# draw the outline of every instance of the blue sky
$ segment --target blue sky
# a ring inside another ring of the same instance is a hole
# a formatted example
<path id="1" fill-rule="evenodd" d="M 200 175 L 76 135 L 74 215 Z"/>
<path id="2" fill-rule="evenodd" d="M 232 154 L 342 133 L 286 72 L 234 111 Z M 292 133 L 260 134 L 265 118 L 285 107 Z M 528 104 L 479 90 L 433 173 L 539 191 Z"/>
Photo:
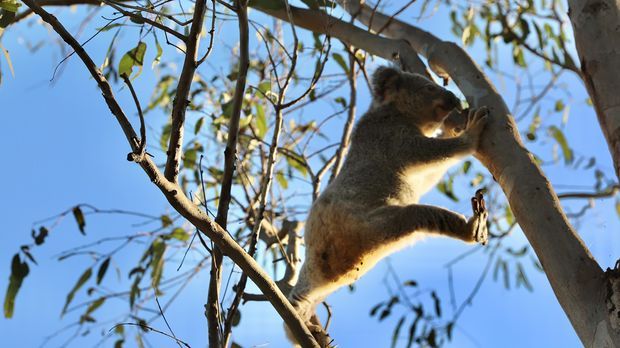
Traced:
<path id="1" fill-rule="evenodd" d="M 116 208 L 158 215 L 171 209 L 160 193 L 136 165 L 126 161 L 128 147 L 120 129 L 104 103 L 96 86 L 76 56 L 64 64 L 62 74 L 50 85 L 49 80 L 60 57 L 57 47 L 46 45 L 33 54 L 26 49 L 23 38 L 57 40 L 54 33 L 23 24 L 8 29 L 1 42 L 10 52 L 16 75 L 11 77 L 2 60 L 4 77 L 0 90 L 0 100 L 3 135 L 0 139 L 0 153 L 4 163 L 0 172 L 0 182 L 5 183 L 1 202 L 2 232 L 0 236 L 0 291 L 4 294 L 8 281 L 11 258 L 21 245 L 30 242 L 30 231 L 33 222 L 58 213 L 78 203 L 88 203 L 101 208 Z M 44 246 L 34 252 L 41 266 L 33 266 L 17 299 L 15 318 L 8 320 L 0 318 L 0 345 L 7 347 L 36 347 L 44 342 L 45 337 L 76 319 L 76 313 L 69 314 L 61 320 L 60 315 L 66 294 L 91 260 L 77 257 L 59 263 L 52 257 L 62 250 L 107 236 L 124 235 L 139 218 L 105 216 L 87 216 L 87 237 L 80 235 L 71 216 L 54 230 Z M 580 343 L 556 300 L 544 275 L 529 267 L 528 274 L 534 287 L 532 294 L 523 288 L 507 290 L 498 282 L 487 279 L 472 304 L 458 322 L 452 347 L 579 347 Z M 354 293 L 343 288 L 328 299 L 335 313 L 330 333 L 342 347 L 388 347 L 397 315 L 379 323 L 368 315 L 371 307 L 388 296 L 382 282 L 389 264 L 382 262 L 356 284 Z M 403 279 L 412 278 L 421 281 L 423 288 L 436 288 L 442 298 L 448 299 L 447 274 L 444 265 L 455 256 L 472 248 L 459 242 L 441 238 L 432 238 L 419 243 L 390 257 L 389 262 Z M 570 120 L 564 129 L 576 153 L 596 156 L 598 165 L 610 177 L 614 177 L 608 151 L 595 120 L 593 110 L 585 104 L 586 94 L 580 82 L 567 74 L 561 81 L 570 92 L 570 96 L 557 92 L 571 102 Z M 620 249 L 618 218 L 614 211 L 613 200 L 600 200 L 575 227 L 603 268 L 613 266 Z M 206 329 L 202 306 L 206 298 L 208 275 L 206 271 L 196 279 L 166 314 L 177 335 L 195 347 L 206 346 Z M 233 339 L 244 346 L 286 347 L 281 321 L 270 306 L 264 303 L 250 303 L 242 307 L 242 322 Z M 485 253 L 479 252 L 457 265 L 455 281 L 459 303 L 473 286 L 484 266 Z M 546 165 L 544 170 L 560 192 L 593 183 L 590 174 Z M 467 201 L 453 203 L 434 191 L 424 201 L 462 212 L 469 210 Z M 425 21 L 421 24 L 441 37 L 453 40 L 439 14 L 438 19 Z M 145 98 L 150 95 L 149 85 L 155 78 L 147 65 L 137 84 L 138 90 Z M 494 80 L 510 106 L 515 91 L 511 81 Z M 102 336 L 97 332 L 75 340 L 73 346 L 95 346 Z M 152 334 L 147 336 L 156 348 L 174 346 L 171 341 Z M 526 238 L 517 230 L 508 242 L 516 248 L 526 244 Z M 216 42 L 216 50 L 210 60 L 223 65 L 228 49 L 218 51 Z M 133 109 L 127 91 L 116 88 L 115 92 L 123 104 Z M 126 303 L 120 301 L 99 314 L 112 314 L 126 309 Z M 134 262 L 140 256 L 139 252 L 123 254 L 117 262 Z M 367 107 L 368 95 L 362 83 L 359 112 Z M 94 52 L 105 48 L 108 40 L 93 41 L 89 48 Z M 49 347 L 59 346 L 69 337 L 65 334 L 49 342 Z M 221 30 L 220 44 L 235 32 Z M 164 322 L 158 321 L 154 325 L 165 330 Z M 233 22 L 227 22 L 226 30 L 236 27 Z M 474 51 L 474 57 L 483 57 L 483 52 Z M 568 206 L 575 212 L 581 205 Z M 103 346 L 111 346 L 114 340 L 108 340 Z M 136 342 L 128 341 L 125 346 L 134 346 Z M 555 99 L 545 101 L 552 105 Z"/>

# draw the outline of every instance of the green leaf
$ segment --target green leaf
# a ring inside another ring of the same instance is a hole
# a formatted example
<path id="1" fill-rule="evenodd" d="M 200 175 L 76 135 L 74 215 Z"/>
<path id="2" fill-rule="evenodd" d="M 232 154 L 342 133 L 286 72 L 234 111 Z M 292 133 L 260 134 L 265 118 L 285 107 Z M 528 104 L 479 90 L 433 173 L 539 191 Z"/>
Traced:
<path id="1" fill-rule="evenodd" d="M 305 163 L 302 157 L 292 152 L 290 152 L 286 158 L 287 164 L 299 172 L 305 177 L 307 176 L 307 170 L 306 166 L 301 163 Z M 295 157 L 293 158 L 289 157 L 291 156 Z"/>
<path id="2" fill-rule="evenodd" d="M 189 169 L 194 168 L 196 164 L 197 158 L 197 151 L 195 148 L 191 148 L 186 150 L 183 157 L 183 164 L 184 168 Z"/>
<path id="3" fill-rule="evenodd" d="M 0 43 L 0 51 L 1 49 L 6 60 L 10 71 L 12 76 L 15 77 L 15 75 L 11 59 L 9 53 L 8 49 L 7 51 Z M 2 30 L 0 30 L 0 35 L 2 32 Z M 0 28 L 2 28 L 1 24 L 0 23 Z M 12 24 L 12 20 L 11 18 L 11 22 Z"/>
<path id="4" fill-rule="evenodd" d="M 13 13 L 17 12 L 19 8 L 22 4 L 17 1 L 13 0 L 0 0 L 0 8 Z"/>
<path id="5" fill-rule="evenodd" d="M 349 69 L 348 65 L 345 60 L 341 55 L 337 53 L 333 53 L 332 56 L 333 58 L 338 64 L 345 72 L 345 73 L 349 74 Z"/>
<path id="6" fill-rule="evenodd" d="M 560 99 L 558 100 L 557 100 L 554 107 L 554 111 L 558 112 L 564 110 L 565 106 L 564 101 Z"/>
<path id="7" fill-rule="evenodd" d="M 527 64 L 525 60 L 523 51 L 520 46 L 515 45 L 513 48 L 513 57 L 514 63 L 521 67 L 527 67 Z"/>
<path id="8" fill-rule="evenodd" d="M 129 77 L 132 75 L 134 66 L 139 68 L 138 72 L 134 75 L 132 79 L 134 79 L 139 76 L 142 70 L 144 59 L 145 54 L 147 46 L 145 42 L 140 42 L 136 47 L 130 50 L 124 54 L 119 63 L 118 72 L 120 77 L 124 74 Z"/>
<path id="9" fill-rule="evenodd" d="M 282 172 L 277 172 L 276 175 L 276 179 L 279 184 L 283 189 L 287 189 L 288 187 L 288 181 L 285 176 Z M 620 211 L 619 214 L 620 216 Z"/>
<path id="10" fill-rule="evenodd" d="M 540 107 L 538 107 L 535 112 L 530 125 L 529 126 L 526 136 L 528 140 L 532 141 L 536 140 L 536 133 L 539 128 L 541 124 L 540 109 Z"/>
<path id="11" fill-rule="evenodd" d="M 257 103 L 255 106 L 256 112 L 256 120 L 257 136 L 261 139 L 263 139 L 267 132 L 268 128 L 267 120 L 265 114 L 264 109 L 262 105 Z"/>
<path id="12" fill-rule="evenodd" d="M 72 211 L 75 219 L 77 223 L 81 234 L 85 235 L 85 229 L 84 231 L 85 225 L 85 219 L 80 207 L 76 206 L 77 207 L 74 207 Z"/>
<path id="13" fill-rule="evenodd" d="M 176 239 L 183 242 L 188 241 L 190 236 L 183 228 L 178 227 L 168 234 L 164 236 L 163 235 L 164 239 Z"/>
<path id="14" fill-rule="evenodd" d="M 167 151 L 168 147 L 168 143 L 170 138 L 172 125 L 169 123 L 164 126 L 162 130 L 162 134 L 160 140 L 160 145 L 163 151 Z"/>
<path id="15" fill-rule="evenodd" d="M 80 277 L 77 282 L 74 286 L 72 290 L 68 293 L 65 304 L 63 308 L 61 316 L 65 314 L 67 310 L 69 305 L 73 299 L 76 292 L 88 281 L 92 274 L 92 268 L 88 268 Z"/>
<path id="16" fill-rule="evenodd" d="M 196 123 L 194 129 L 194 134 L 197 135 L 200 131 L 204 123 L 205 117 L 200 117 Z"/>
<path id="17" fill-rule="evenodd" d="M 15 254 L 12 259 L 11 268 L 11 273 L 7 290 L 5 297 L 4 306 L 4 314 L 5 318 L 12 318 L 14 310 L 15 303 L 15 299 L 24 279 L 29 273 L 29 267 L 27 263 L 20 260 L 19 254 Z"/>
<path id="18" fill-rule="evenodd" d="M 506 205 L 505 210 L 504 218 L 505 218 L 507 223 L 510 225 L 512 225 L 515 221 L 514 216 L 509 205 Z"/>
<path id="19" fill-rule="evenodd" d="M 152 63 L 152 68 L 153 68 L 158 65 L 161 61 L 161 58 L 163 53 L 163 49 L 159 43 L 156 36 L 153 37 L 155 37 L 156 51 L 156 55 Z"/>
<path id="20" fill-rule="evenodd" d="M 152 285 L 159 293 L 159 283 L 162 277 L 164 261 L 163 257 L 166 247 L 166 243 L 162 240 L 158 238 L 154 241 L 152 245 L 153 251 L 153 255 L 150 266 L 151 268 L 151 275 Z"/>
<path id="21" fill-rule="evenodd" d="M 516 286 L 519 287 L 522 285 L 528 290 L 531 292 L 532 290 L 533 292 L 533 288 L 526 275 L 523 268 L 521 262 L 517 263 L 517 273 Z"/>
<path id="22" fill-rule="evenodd" d="M 87 308 L 85 315 L 89 315 L 90 314 L 100 307 L 105 302 L 106 298 L 107 297 L 100 297 L 100 298 L 90 304 Z"/>
<path id="23" fill-rule="evenodd" d="M 456 202 L 460 201 L 459 200 L 455 195 L 453 189 L 453 179 L 451 176 L 449 179 L 445 180 L 442 181 L 437 184 L 437 188 L 439 191 L 445 195 L 450 199 Z"/>
<path id="24" fill-rule="evenodd" d="M 168 215 L 161 215 L 160 219 L 162 224 L 162 228 L 165 228 L 171 225 L 172 225 L 173 221 Z"/>
<path id="25" fill-rule="evenodd" d="M 257 87 L 260 92 L 265 95 L 268 95 L 269 92 L 271 92 L 271 82 L 269 81 L 264 81 L 259 84 L 258 87 Z"/>
<path id="26" fill-rule="evenodd" d="M 107 257 L 101 264 L 99 268 L 97 273 L 96 284 L 99 285 L 104 277 L 106 273 L 110 263 L 111 259 L 110 257 Z"/>
<path id="27" fill-rule="evenodd" d="M 549 126 L 548 130 L 550 134 L 556 141 L 561 148 L 565 162 L 565 164 L 570 164 L 573 160 L 573 151 L 569 146 L 563 132 L 555 126 Z"/>
<path id="28" fill-rule="evenodd" d="M 392 348 L 396 347 L 396 346 L 400 332 L 401 329 L 406 317 L 404 314 L 398 321 L 393 333 L 392 337 L 391 346 Z"/>

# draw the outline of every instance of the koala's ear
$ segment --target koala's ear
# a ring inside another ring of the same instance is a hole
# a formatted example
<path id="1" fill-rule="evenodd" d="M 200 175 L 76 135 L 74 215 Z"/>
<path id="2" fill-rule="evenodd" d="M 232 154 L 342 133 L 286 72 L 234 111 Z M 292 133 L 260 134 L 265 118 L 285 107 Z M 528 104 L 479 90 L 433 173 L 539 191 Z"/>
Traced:
<path id="1" fill-rule="evenodd" d="M 401 73 L 400 71 L 396 69 L 391 67 L 384 66 L 378 68 L 374 73 L 372 78 L 373 94 L 377 101 L 382 102 L 386 99 L 387 96 L 399 89 Z"/>

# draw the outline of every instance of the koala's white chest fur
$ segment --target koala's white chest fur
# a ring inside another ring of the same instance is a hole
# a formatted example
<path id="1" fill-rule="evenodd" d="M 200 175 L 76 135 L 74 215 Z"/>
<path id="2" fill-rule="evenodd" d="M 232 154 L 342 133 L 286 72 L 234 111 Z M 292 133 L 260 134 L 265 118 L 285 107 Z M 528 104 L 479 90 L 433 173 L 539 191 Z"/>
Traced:
<path id="1" fill-rule="evenodd" d="M 403 184 L 403 185 L 407 187 L 399 192 L 399 196 L 387 203 L 393 204 L 411 204 L 419 202 L 421 196 L 422 196 L 431 190 L 441 179 L 444 175 L 447 169 L 459 161 L 457 160 L 447 160 L 432 166 L 426 165 L 414 165 L 409 167 L 402 171 L 400 178 Z"/>

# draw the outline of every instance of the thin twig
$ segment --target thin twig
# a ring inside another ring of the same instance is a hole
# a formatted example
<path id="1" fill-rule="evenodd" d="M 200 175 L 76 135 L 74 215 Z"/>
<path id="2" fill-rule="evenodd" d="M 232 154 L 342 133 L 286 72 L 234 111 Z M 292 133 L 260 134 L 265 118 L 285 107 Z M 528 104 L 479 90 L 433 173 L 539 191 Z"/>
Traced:
<path id="1" fill-rule="evenodd" d="M 206 0 L 198 0 L 195 5 L 193 17 L 188 37 L 186 43 L 185 57 L 182 70 L 178 81 L 177 88 L 172 111 L 172 121 L 170 137 L 168 149 L 168 155 L 164 172 L 165 178 L 172 182 L 176 182 L 178 176 L 182 149 L 185 115 L 187 107 L 189 104 L 189 95 L 194 74 L 197 67 L 196 60 L 200 38 L 206 10 Z"/>
<path id="2" fill-rule="evenodd" d="M 121 76 L 125 83 L 128 87 L 131 93 L 137 109 L 140 121 L 140 134 L 139 147 L 137 155 L 141 157 L 145 155 L 146 141 L 146 131 L 144 117 L 140 104 L 139 100 L 129 78 L 124 72 Z"/>
<path id="3" fill-rule="evenodd" d="M 232 103 L 232 114 L 230 119 L 227 143 L 224 153 L 224 168 L 218 208 L 216 222 L 225 227 L 227 223 L 229 206 L 231 198 L 231 191 L 236 162 L 239 127 L 239 123 L 245 92 L 247 75 L 249 66 L 249 27 L 247 13 L 247 3 L 243 0 L 237 0 L 236 4 L 240 37 L 239 44 L 240 49 L 239 66 L 239 73 L 236 82 L 235 92 Z M 220 322 L 219 291 L 221 280 L 221 264 L 224 257 L 219 249 L 214 247 L 208 298 L 209 303 L 207 315 L 209 321 L 210 343 L 212 347 L 226 346 L 232 326 L 228 323 L 231 319 L 230 310 L 224 323 L 224 330 L 219 332 L 216 340 L 215 321 Z"/>

